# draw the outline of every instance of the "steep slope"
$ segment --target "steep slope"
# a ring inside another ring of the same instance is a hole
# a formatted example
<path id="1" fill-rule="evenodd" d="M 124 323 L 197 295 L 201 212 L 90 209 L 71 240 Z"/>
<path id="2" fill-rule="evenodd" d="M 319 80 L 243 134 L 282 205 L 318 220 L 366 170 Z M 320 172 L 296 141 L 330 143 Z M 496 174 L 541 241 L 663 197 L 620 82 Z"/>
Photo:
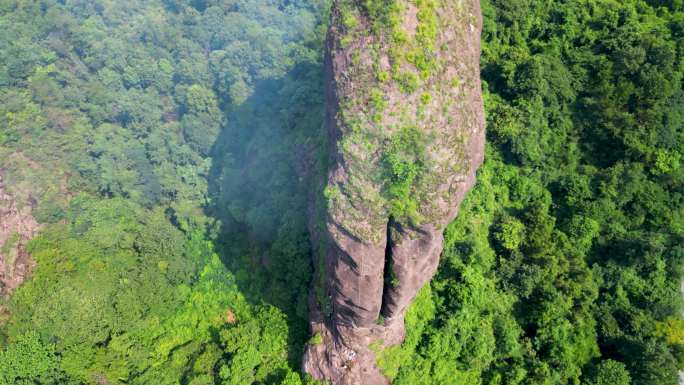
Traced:
<path id="1" fill-rule="evenodd" d="M 318 273 L 323 279 L 317 283 L 312 322 L 314 340 L 303 357 L 305 370 L 314 376 L 336 384 L 380 384 L 388 382 L 374 366 L 374 356 L 369 345 L 379 348 L 399 343 L 403 338 L 403 318 L 406 309 L 418 291 L 435 273 L 441 253 L 444 227 L 456 216 L 459 204 L 474 183 L 475 173 L 483 159 L 484 121 L 479 75 L 481 17 L 478 1 L 400 0 L 375 0 L 361 3 L 349 0 L 338 0 L 333 3 L 332 18 L 326 46 L 327 98 L 326 125 L 332 146 L 327 185 L 324 232 L 314 234 L 312 239 L 320 239 Z"/>

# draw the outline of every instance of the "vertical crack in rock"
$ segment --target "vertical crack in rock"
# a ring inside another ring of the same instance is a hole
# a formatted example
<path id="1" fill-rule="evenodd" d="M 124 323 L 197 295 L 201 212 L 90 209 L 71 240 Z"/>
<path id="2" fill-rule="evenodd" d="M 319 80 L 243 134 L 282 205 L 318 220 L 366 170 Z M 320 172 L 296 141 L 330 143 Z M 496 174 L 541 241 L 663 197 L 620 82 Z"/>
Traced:
<path id="1" fill-rule="evenodd" d="M 312 205 L 310 229 L 316 250 L 314 263 L 317 271 L 310 302 L 312 331 L 321 343 L 308 345 L 303 360 L 304 371 L 333 385 L 389 383 L 376 366 L 372 345 L 376 351 L 402 342 L 404 337 L 404 314 L 416 294 L 434 276 L 442 249 L 444 227 L 456 217 L 459 205 L 474 184 L 476 171 L 482 162 L 484 150 L 484 116 L 479 73 L 481 17 L 478 0 L 333 0 L 330 26 L 326 42 L 325 75 L 326 115 L 325 126 L 330 142 L 330 156 L 325 190 L 326 202 Z"/>
<path id="2" fill-rule="evenodd" d="M 383 317 L 387 317 L 387 302 L 392 299 L 388 295 L 388 293 L 393 286 L 397 284 L 396 274 L 393 272 L 392 247 L 391 239 L 392 235 L 391 230 L 393 221 L 391 217 L 387 225 L 387 240 L 385 248 L 385 254 L 383 276 L 383 290 L 381 310 L 381 314 Z"/>
<path id="3" fill-rule="evenodd" d="M 417 228 L 404 228 L 399 224 L 394 224 L 390 229 L 392 234 L 388 243 L 390 251 L 392 269 L 391 273 L 392 279 L 384 294 L 384 305 L 382 309 L 382 315 L 388 323 L 392 323 L 396 317 L 402 318 L 406 309 L 418 292 L 430 279 L 436 271 L 442 248 L 443 237 L 442 232 L 437 230 L 434 225 L 428 225 Z"/>

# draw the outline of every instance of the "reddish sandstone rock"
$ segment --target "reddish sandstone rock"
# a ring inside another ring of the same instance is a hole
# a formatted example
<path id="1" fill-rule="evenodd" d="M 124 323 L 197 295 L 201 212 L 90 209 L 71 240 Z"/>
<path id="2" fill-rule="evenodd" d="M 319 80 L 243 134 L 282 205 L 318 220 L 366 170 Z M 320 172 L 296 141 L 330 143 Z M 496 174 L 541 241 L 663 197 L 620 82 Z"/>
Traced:
<path id="1" fill-rule="evenodd" d="M 7 192 L 3 182 L 2 175 L 0 175 L 0 295 L 6 295 L 18 287 L 30 273 L 34 266 L 34 262 L 25 249 L 26 242 L 34 236 L 38 228 L 38 224 L 31 214 L 31 206 L 19 207 L 14 197 Z"/>
<path id="2" fill-rule="evenodd" d="M 461 201 L 474 184 L 476 171 L 484 157 L 484 117 L 479 75 L 481 16 L 478 0 L 444 1 L 379 0 L 364 2 L 338 0 L 333 3 L 331 24 L 326 46 L 326 126 L 331 145 L 325 209 L 317 209 L 324 225 L 312 225 L 312 238 L 318 250 L 316 265 L 320 279 L 315 282 L 312 298 L 312 331 L 322 337 L 322 344 L 308 345 L 303 364 L 307 372 L 332 384 L 388 384 L 387 380 L 376 367 L 370 343 L 385 347 L 400 343 L 404 336 L 403 318 L 408 305 L 436 271 L 442 249 L 444 227 L 456 216 Z M 368 8 L 373 4 L 382 4 L 377 8 Z"/>

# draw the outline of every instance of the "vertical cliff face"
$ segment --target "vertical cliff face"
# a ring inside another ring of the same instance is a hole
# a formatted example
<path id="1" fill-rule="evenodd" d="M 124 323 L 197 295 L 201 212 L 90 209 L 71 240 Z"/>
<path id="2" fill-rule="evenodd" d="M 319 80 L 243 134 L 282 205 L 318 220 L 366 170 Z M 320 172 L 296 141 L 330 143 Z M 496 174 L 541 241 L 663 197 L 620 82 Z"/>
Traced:
<path id="1" fill-rule="evenodd" d="M 374 356 L 368 347 L 372 343 L 385 346 L 400 343 L 403 338 L 403 317 L 406 309 L 417 293 L 435 273 L 442 249 L 444 227 L 456 216 L 459 204 L 474 183 L 475 173 L 483 159 L 484 139 L 484 120 L 479 75 L 481 15 L 478 0 L 335 0 L 333 6 L 326 53 L 327 113 L 326 124 L 331 143 L 331 159 L 326 189 L 325 226 L 312 237 L 320 241 L 318 272 L 323 279 L 316 283 L 312 322 L 315 343 L 308 345 L 303 367 L 315 377 L 337 384 L 382 384 L 387 382 L 374 365 Z"/>

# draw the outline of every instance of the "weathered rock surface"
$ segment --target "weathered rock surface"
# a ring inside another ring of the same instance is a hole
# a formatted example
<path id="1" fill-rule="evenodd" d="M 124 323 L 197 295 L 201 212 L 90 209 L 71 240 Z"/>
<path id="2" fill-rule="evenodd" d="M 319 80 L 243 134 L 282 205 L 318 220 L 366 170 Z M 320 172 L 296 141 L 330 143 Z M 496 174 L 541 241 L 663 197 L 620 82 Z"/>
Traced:
<path id="1" fill-rule="evenodd" d="M 309 373 L 332 384 L 388 384 L 387 380 L 375 366 L 375 358 L 369 344 L 384 347 L 401 343 L 404 336 L 403 318 L 407 307 L 436 271 L 442 249 L 444 227 L 456 217 L 459 204 L 474 184 L 476 171 L 484 157 L 484 118 L 479 71 L 481 18 L 478 0 L 392 0 L 360 2 L 352 0 L 334 0 L 326 49 L 326 126 L 331 143 L 331 157 L 327 184 L 323 226 L 312 226 L 312 237 L 319 245 L 317 268 L 320 280 L 315 283 L 312 298 L 312 332 L 321 343 L 308 345 L 303 361 L 304 369 Z"/>
<path id="2" fill-rule="evenodd" d="M 32 270 L 35 264 L 25 249 L 26 242 L 34 236 L 38 228 L 38 223 L 31 214 L 31 206 L 18 207 L 15 197 L 8 193 L 0 173 L 0 295 L 6 295 L 10 293 L 20 285 Z"/>

